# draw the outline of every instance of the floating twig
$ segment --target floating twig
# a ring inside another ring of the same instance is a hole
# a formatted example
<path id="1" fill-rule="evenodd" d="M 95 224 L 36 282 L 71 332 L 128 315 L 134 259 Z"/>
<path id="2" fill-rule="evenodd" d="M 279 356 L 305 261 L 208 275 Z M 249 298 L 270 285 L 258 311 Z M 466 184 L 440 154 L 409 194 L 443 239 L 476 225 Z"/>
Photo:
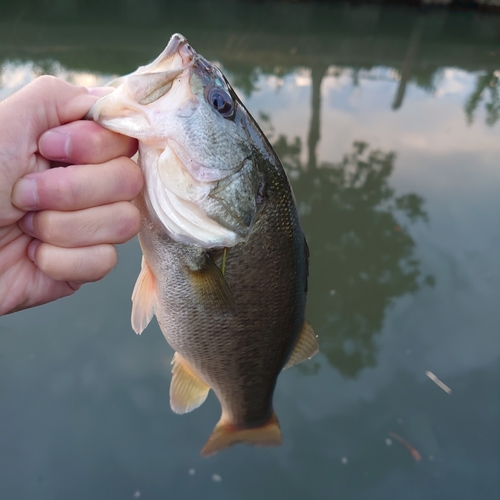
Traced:
<path id="1" fill-rule="evenodd" d="M 440 380 L 439 380 L 435 374 L 430 371 L 426 371 L 426 374 L 434 383 L 448 394 L 451 394 L 452 391 L 450 387 L 449 387 Z"/>
<path id="2" fill-rule="evenodd" d="M 422 457 L 418 450 L 411 445 L 399 435 L 393 432 L 388 432 L 389 436 L 390 436 L 406 447 L 409 452 L 410 452 L 412 456 L 416 461 L 420 461 Z"/>

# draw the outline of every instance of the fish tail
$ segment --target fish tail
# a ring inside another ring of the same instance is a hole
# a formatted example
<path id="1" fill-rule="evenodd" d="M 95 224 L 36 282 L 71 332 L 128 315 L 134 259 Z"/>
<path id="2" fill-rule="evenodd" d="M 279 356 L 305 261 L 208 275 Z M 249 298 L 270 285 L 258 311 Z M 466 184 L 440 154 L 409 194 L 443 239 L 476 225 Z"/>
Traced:
<path id="1" fill-rule="evenodd" d="M 278 446 L 282 444 L 282 437 L 278 420 L 274 412 L 273 412 L 269 420 L 262 426 L 253 428 L 238 428 L 230 423 L 223 415 L 205 445 L 201 451 L 201 456 L 209 456 L 225 448 L 230 447 L 238 443 L 243 443 L 255 446 Z"/>

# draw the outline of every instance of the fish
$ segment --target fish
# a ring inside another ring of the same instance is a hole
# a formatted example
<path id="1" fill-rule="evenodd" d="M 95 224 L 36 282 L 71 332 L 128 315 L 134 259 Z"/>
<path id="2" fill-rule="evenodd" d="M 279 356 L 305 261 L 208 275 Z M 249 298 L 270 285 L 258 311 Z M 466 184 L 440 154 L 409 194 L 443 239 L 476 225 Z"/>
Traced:
<path id="1" fill-rule="evenodd" d="M 207 456 L 238 443 L 260 446 L 276 446 L 282 443 L 281 429 L 273 405 L 273 396 L 278 376 L 283 369 L 309 359 L 318 352 L 317 338 L 305 317 L 309 253 L 289 181 L 277 154 L 220 69 L 196 52 L 182 35 L 174 34 L 163 52 L 151 63 L 110 83 L 114 90 L 94 104 L 87 117 L 106 128 L 139 140 L 139 164 L 145 177 L 145 188 L 135 201 L 142 218 L 139 240 L 143 255 L 140 273 L 132 294 L 132 327 L 137 334 L 141 334 L 155 315 L 163 335 L 174 351 L 169 402 L 173 411 L 182 414 L 199 408 L 212 389 L 221 404 L 221 417 L 200 454 Z"/>

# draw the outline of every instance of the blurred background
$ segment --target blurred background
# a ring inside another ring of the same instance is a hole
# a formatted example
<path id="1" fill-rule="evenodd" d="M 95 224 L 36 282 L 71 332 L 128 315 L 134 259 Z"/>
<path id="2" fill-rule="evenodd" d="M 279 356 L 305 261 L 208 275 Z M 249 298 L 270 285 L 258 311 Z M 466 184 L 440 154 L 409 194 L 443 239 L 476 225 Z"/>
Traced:
<path id="1" fill-rule="evenodd" d="M 130 296 L 140 268 L 140 250 L 136 240 L 119 248 L 119 266 L 101 283 L 85 285 L 77 295 L 52 304 L 0 318 L 0 497 L 7 499 L 269 499 L 500 499 L 500 224 L 500 20 L 493 2 L 406 2 L 412 4 L 238 1 L 74 0 L 2 1 L 0 24 L 0 99 L 4 99 L 40 74 L 52 74 L 79 85 L 100 85 L 155 58 L 175 31 L 183 33 L 200 53 L 220 66 L 279 153 L 292 182 L 311 253 L 308 317 L 319 337 L 321 353 L 312 360 L 281 374 L 274 402 L 285 440 L 282 448 L 256 449 L 240 446 L 203 460 L 198 454 L 219 417 L 220 407 L 213 394 L 199 410 L 183 416 L 172 414 L 168 403 L 171 351 L 154 321 L 140 338 L 130 329 Z M 427 372 L 447 385 L 438 387 Z"/>

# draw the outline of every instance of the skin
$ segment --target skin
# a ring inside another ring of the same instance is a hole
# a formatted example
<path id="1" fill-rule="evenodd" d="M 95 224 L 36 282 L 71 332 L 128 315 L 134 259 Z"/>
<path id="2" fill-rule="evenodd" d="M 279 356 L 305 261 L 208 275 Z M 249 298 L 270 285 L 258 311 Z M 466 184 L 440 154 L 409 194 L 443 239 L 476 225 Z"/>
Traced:
<path id="1" fill-rule="evenodd" d="M 90 108 L 108 89 L 89 89 L 68 84 L 56 78 L 44 76 L 39 78 L 4 101 L 0 102 L 0 315 L 43 304 L 74 293 L 82 284 L 102 279 L 117 264 L 117 254 L 114 244 L 126 242 L 139 232 L 140 216 L 138 209 L 130 203 L 142 189 L 143 181 L 141 170 L 130 158 L 137 150 L 137 141 L 105 129 L 93 122 L 81 120 Z M 53 168 L 57 164 L 67 166 Z"/>

